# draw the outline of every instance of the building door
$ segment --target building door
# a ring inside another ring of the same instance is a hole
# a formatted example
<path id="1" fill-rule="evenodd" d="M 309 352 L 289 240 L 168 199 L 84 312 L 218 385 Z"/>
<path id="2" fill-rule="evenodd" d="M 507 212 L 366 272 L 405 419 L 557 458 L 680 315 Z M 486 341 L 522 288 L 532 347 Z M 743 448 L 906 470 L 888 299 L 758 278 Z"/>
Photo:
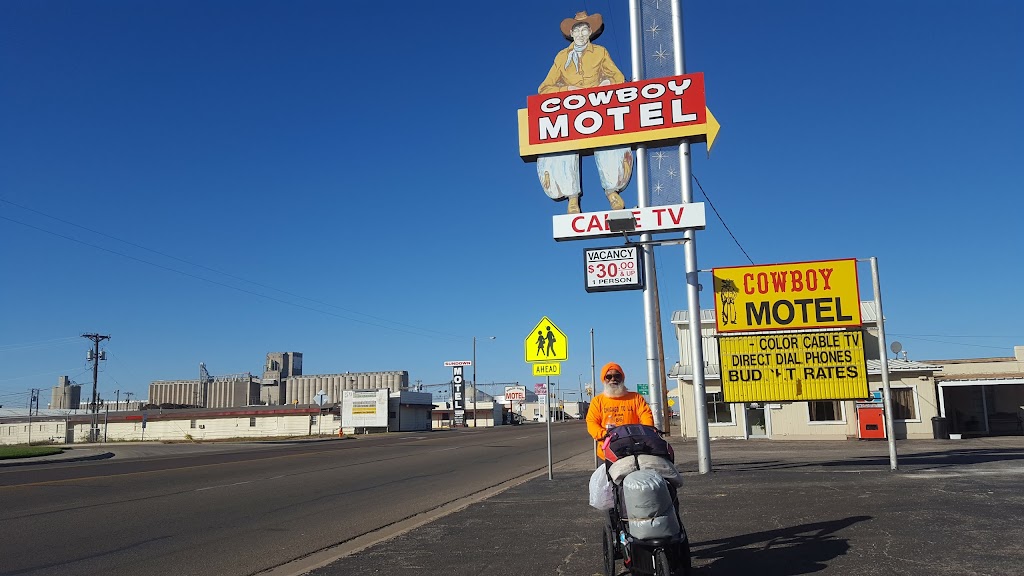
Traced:
<path id="1" fill-rule="evenodd" d="M 768 412 L 764 403 L 750 403 L 745 405 L 745 410 L 746 430 L 748 438 L 769 438 L 769 431 Z"/>

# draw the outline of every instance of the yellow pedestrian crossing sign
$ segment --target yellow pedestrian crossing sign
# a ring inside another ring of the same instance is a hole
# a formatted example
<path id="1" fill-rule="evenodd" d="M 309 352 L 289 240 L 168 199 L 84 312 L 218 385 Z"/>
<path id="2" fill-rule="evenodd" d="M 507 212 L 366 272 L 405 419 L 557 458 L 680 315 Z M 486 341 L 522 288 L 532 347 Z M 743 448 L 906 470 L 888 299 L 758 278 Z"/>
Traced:
<path id="1" fill-rule="evenodd" d="M 567 337 L 548 317 L 544 316 L 524 340 L 525 362 L 546 362 L 565 361 L 568 357 Z"/>

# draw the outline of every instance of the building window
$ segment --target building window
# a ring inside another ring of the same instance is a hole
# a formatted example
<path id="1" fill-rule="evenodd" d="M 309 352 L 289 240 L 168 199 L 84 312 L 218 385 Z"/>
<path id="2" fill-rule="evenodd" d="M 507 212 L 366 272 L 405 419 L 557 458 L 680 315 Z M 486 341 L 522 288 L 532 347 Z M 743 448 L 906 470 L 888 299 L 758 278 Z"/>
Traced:
<path id="1" fill-rule="evenodd" d="M 316 425 L 317 423 L 317 416 L 315 415 L 311 415 L 310 418 L 310 424 L 312 425 Z"/>
<path id="2" fill-rule="evenodd" d="M 254 417 L 250 417 L 249 420 L 249 426 L 251 427 L 255 427 L 256 425 L 256 418 Z"/>
<path id="3" fill-rule="evenodd" d="M 915 405 L 915 392 L 914 388 L 891 388 L 891 397 L 894 420 L 917 420 Z"/>
<path id="4" fill-rule="evenodd" d="M 734 422 L 731 405 L 723 402 L 723 392 L 717 392 L 713 393 L 706 393 L 706 406 L 707 416 L 709 424 L 733 424 Z"/>
<path id="5" fill-rule="evenodd" d="M 191 429 L 195 429 L 197 425 L 197 420 L 193 419 L 194 420 L 190 420 L 190 427 Z"/>
<path id="6" fill-rule="evenodd" d="M 812 401 L 808 402 L 809 418 L 810 422 L 843 422 L 842 406 L 840 401 Z"/>

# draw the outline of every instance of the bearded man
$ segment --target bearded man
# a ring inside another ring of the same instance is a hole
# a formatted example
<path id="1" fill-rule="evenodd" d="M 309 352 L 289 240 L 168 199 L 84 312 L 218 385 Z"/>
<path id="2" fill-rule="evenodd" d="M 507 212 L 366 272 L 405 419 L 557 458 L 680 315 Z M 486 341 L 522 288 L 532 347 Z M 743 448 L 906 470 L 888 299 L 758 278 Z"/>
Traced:
<path id="1" fill-rule="evenodd" d="M 596 440 L 602 439 L 607 433 L 607 428 L 628 424 L 641 424 L 654 426 L 653 414 L 647 402 L 641 394 L 629 391 L 625 385 L 624 371 L 618 363 L 610 362 L 601 368 L 601 378 L 604 385 L 603 392 L 592 399 L 586 418 L 588 433 Z M 598 450 L 599 457 L 603 459 L 604 455 Z"/>

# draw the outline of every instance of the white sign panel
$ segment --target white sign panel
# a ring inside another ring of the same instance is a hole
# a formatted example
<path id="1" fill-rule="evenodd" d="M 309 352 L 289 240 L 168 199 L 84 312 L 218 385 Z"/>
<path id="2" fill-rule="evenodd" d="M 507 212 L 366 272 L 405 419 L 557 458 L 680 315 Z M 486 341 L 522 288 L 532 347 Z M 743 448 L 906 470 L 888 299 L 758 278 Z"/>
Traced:
<path id="1" fill-rule="evenodd" d="M 384 428 L 388 426 L 388 406 L 389 390 L 384 388 L 379 390 L 343 390 L 342 407 L 342 425 L 347 428 L 362 428 L 373 427 Z"/>
<path id="2" fill-rule="evenodd" d="M 504 398 L 505 402 L 522 402 L 526 400 L 526 386 L 506 386 L 504 393 Z"/>
<path id="3" fill-rule="evenodd" d="M 449 367 L 464 366 L 468 366 L 472 365 L 472 361 L 464 360 L 459 360 L 457 361 L 445 361 L 443 366 Z"/>
<path id="4" fill-rule="evenodd" d="M 587 292 L 594 292 L 637 289 L 643 289 L 641 252 L 639 246 L 613 247 L 589 249 L 584 249 L 584 262 L 585 288 Z"/>
<path id="5" fill-rule="evenodd" d="M 691 229 L 704 229 L 706 224 L 704 203 L 699 203 L 658 206 L 632 209 L 636 225 L 633 234 L 680 231 Z M 553 215 L 553 236 L 556 241 L 613 237 L 622 237 L 622 232 L 610 232 L 607 220 L 610 211 Z"/>

